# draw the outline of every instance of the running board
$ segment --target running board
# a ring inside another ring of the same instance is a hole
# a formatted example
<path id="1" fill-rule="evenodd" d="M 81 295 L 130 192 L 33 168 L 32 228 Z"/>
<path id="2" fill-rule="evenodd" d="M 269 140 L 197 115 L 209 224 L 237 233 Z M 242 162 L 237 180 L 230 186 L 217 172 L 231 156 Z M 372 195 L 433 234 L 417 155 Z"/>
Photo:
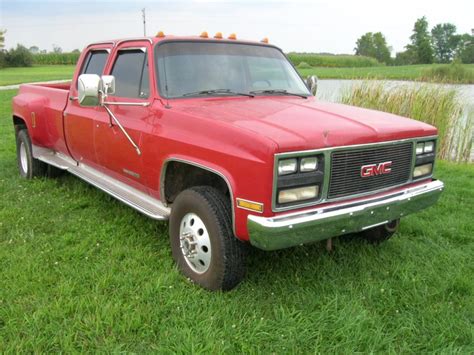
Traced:
<path id="1" fill-rule="evenodd" d="M 161 201 L 150 196 L 115 179 L 86 165 L 79 163 L 67 156 L 49 149 L 33 145 L 33 156 L 37 159 L 56 167 L 67 171 L 114 197 L 124 203 L 144 214 L 154 219 L 161 220 L 168 219 L 170 212 L 170 208 L 166 207 Z"/>

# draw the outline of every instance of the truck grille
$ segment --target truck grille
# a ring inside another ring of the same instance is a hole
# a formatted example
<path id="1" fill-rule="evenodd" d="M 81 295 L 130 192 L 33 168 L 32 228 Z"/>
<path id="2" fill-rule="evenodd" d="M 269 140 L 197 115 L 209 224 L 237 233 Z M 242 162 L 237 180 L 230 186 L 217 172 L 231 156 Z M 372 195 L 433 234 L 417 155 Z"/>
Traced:
<path id="1" fill-rule="evenodd" d="M 408 181 L 411 173 L 413 144 L 410 142 L 394 145 L 336 151 L 331 154 L 331 164 L 330 179 L 328 195 L 329 199 L 342 197 L 380 190 L 385 188 L 402 184 Z M 370 164 L 377 164 L 391 160 L 391 173 L 378 175 L 363 178 L 361 175 L 361 167 Z"/>

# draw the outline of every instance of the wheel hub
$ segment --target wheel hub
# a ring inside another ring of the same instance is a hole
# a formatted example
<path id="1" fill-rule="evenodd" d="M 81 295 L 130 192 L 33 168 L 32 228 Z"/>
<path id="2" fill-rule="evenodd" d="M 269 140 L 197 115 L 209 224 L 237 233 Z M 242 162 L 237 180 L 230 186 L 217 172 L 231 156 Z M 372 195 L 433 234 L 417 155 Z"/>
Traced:
<path id="1" fill-rule="evenodd" d="M 208 231 L 204 223 L 198 215 L 194 213 L 187 213 L 182 219 L 180 225 L 180 247 L 185 260 L 189 267 L 195 272 L 200 274 L 206 272 L 210 266 L 211 256 L 211 246 Z"/>

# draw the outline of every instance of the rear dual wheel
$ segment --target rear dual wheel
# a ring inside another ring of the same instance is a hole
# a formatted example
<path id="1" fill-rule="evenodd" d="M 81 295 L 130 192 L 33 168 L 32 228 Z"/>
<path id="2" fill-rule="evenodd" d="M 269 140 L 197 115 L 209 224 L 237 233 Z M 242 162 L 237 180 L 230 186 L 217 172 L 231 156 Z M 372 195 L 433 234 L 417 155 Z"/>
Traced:
<path id="1" fill-rule="evenodd" d="M 230 201 L 219 191 L 211 187 L 203 186 L 191 188 L 180 193 L 174 202 L 170 217 L 169 230 L 171 246 L 173 257 L 181 272 L 193 282 L 209 290 L 230 290 L 239 284 L 245 275 L 245 245 L 235 237 L 232 229 L 231 210 Z"/>
<path id="2" fill-rule="evenodd" d="M 34 158 L 32 148 L 31 140 L 26 129 L 23 129 L 18 132 L 16 139 L 17 153 L 17 160 L 20 176 L 26 179 L 31 179 L 35 177 L 43 177 L 41 176 L 55 177 L 62 174 L 63 170 L 59 169 Z"/>

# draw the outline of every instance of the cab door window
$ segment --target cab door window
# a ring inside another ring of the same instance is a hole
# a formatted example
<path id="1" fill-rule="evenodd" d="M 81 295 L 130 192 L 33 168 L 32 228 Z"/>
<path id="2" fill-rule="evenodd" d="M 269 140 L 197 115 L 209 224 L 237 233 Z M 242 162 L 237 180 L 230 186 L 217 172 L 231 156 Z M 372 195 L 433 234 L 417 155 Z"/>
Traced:
<path id="1" fill-rule="evenodd" d="M 119 50 L 118 54 L 112 69 L 111 73 L 115 78 L 115 96 L 121 97 L 147 99 L 150 93 L 149 82 L 149 69 L 147 55 L 146 51 L 139 49 L 129 49 L 127 50 Z"/>

